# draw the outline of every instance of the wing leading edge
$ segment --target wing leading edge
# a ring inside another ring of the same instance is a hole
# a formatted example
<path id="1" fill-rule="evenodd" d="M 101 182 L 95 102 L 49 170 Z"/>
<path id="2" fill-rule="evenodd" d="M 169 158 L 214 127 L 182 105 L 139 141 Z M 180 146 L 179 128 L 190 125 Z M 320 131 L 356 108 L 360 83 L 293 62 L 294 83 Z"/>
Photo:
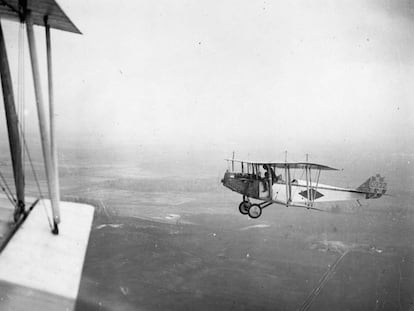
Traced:
<path id="1" fill-rule="evenodd" d="M 257 162 L 253 161 L 249 161 L 237 159 L 225 159 L 226 161 L 256 165 L 267 165 L 278 168 L 302 169 L 309 168 L 319 170 L 330 170 L 337 171 L 340 169 L 333 168 L 328 166 L 315 163 L 305 162 L 273 162 L 259 161 Z"/>

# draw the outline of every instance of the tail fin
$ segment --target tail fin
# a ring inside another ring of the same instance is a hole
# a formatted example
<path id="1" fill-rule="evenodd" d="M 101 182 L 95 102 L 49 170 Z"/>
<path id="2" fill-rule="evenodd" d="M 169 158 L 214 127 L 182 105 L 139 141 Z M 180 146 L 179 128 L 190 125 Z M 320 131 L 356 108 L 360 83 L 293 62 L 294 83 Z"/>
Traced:
<path id="1" fill-rule="evenodd" d="M 385 178 L 380 176 L 380 174 L 376 174 L 376 176 L 372 176 L 361 185 L 356 190 L 366 193 L 366 197 L 367 199 L 378 198 L 385 194 L 387 189 L 387 185 L 385 181 Z"/>

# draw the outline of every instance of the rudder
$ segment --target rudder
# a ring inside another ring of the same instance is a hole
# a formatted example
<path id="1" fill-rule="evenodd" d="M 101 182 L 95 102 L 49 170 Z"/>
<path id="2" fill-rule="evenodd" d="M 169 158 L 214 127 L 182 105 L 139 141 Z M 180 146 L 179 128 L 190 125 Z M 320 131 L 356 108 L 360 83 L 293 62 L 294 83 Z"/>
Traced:
<path id="1" fill-rule="evenodd" d="M 358 187 L 357 190 L 366 193 L 366 198 L 369 199 L 375 198 L 379 198 L 384 194 L 386 193 L 387 183 L 385 182 L 385 178 L 380 175 L 381 174 L 375 174 L 377 175 L 371 177 Z"/>

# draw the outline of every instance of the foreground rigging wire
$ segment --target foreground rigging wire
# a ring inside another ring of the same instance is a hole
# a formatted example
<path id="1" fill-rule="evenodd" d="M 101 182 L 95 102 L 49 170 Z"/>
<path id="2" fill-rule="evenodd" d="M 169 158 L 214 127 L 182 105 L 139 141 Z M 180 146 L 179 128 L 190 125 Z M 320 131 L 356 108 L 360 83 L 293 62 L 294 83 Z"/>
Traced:
<path id="1" fill-rule="evenodd" d="M 20 23 L 19 32 L 19 44 L 18 67 L 18 121 L 21 140 L 23 143 L 24 147 L 22 151 L 22 155 L 23 171 L 25 166 L 26 154 L 29 161 L 30 165 L 37 188 L 40 199 L 44 198 L 32 159 L 30 154 L 25 135 L 25 72 L 25 55 L 24 51 L 25 33 L 25 23 Z M 42 200 L 42 204 L 50 227 L 52 230 L 52 223 L 44 200 Z"/>
<path id="2" fill-rule="evenodd" d="M 13 195 L 13 194 L 9 187 L 7 182 L 4 176 L 0 170 L 0 176 L 4 185 L 4 187 L 1 182 L 0 185 L 0 186 L 3 191 L 6 195 L 8 199 L 12 204 L 14 206 L 16 205 L 16 201 L 17 201 Z"/>

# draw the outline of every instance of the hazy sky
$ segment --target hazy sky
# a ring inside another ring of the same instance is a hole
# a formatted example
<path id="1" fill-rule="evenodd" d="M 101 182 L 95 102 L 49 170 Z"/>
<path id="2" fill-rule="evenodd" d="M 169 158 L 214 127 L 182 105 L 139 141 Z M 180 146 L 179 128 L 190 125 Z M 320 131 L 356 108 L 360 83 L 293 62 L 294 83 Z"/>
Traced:
<path id="1" fill-rule="evenodd" d="M 144 145 L 151 142 L 190 145 L 272 145 L 283 150 L 294 145 L 319 146 L 339 143 L 385 145 L 401 151 L 414 139 L 414 114 L 411 102 L 414 98 L 414 5 L 408 1 L 360 1 L 241 1 L 237 0 L 181 1 L 77 1 L 59 0 L 59 4 L 82 32 L 82 36 L 54 31 L 55 88 L 59 135 L 79 139 L 87 138 L 102 141 L 122 140 Z M 17 25 L 5 23 L 5 31 L 13 43 L 9 46 L 10 58 L 17 57 Z M 38 31 L 39 49 L 44 52 L 42 32 Z M 28 103 L 28 120 L 36 114 L 34 108 Z M 29 67 L 25 74 L 30 77 Z"/>

